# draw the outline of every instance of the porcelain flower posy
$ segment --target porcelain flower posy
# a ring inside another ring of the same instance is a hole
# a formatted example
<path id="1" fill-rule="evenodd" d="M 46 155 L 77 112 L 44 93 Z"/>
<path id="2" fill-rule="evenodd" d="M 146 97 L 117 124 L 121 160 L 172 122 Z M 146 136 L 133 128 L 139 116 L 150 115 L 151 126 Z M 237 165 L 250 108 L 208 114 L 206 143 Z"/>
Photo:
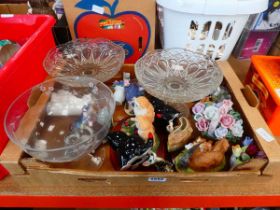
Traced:
<path id="1" fill-rule="evenodd" d="M 216 103 L 211 101 L 203 102 L 198 102 L 192 107 L 192 111 L 194 115 L 194 120 L 196 121 L 195 126 L 204 136 L 216 139 L 226 138 L 231 141 L 235 142 L 242 137 L 244 132 L 243 127 L 243 121 L 240 114 L 233 109 L 233 102 L 229 99 L 224 99 L 221 101 Z"/>

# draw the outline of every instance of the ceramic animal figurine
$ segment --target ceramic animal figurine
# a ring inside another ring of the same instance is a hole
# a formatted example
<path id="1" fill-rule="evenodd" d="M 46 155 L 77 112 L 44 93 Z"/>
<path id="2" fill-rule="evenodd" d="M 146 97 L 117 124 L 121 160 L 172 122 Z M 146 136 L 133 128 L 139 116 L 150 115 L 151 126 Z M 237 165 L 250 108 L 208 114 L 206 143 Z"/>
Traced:
<path id="1" fill-rule="evenodd" d="M 191 137 L 193 132 L 193 130 L 189 121 L 186 117 L 180 117 L 178 120 L 179 123 L 174 128 L 173 123 L 171 123 L 167 126 L 167 130 L 169 131 L 167 146 L 169 152 L 172 152 L 177 150 L 183 148 L 185 144 L 187 144 Z"/>
<path id="2" fill-rule="evenodd" d="M 117 132 L 112 132 L 107 135 L 107 139 L 111 147 L 118 153 L 120 161 L 121 169 L 121 170 L 134 169 L 136 168 L 145 161 L 149 158 L 153 144 L 153 140 L 151 134 L 146 143 L 143 139 L 136 135 L 128 136 L 124 133 L 119 131 Z"/>
<path id="3" fill-rule="evenodd" d="M 154 109 L 152 105 L 146 97 L 142 96 L 139 97 L 135 98 L 134 97 L 133 102 L 134 104 L 133 109 L 135 116 L 135 118 L 133 119 L 136 123 L 136 128 L 137 126 L 139 136 L 143 138 L 146 142 L 150 133 L 151 134 L 152 134 L 154 138 L 155 134 L 153 123 L 155 115 Z"/>
<path id="4" fill-rule="evenodd" d="M 219 171 L 223 169 L 225 164 L 225 154 L 229 147 L 229 143 L 227 139 L 223 139 L 216 141 L 213 145 L 213 142 L 199 137 L 195 142 L 190 144 L 186 146 L 187 148 L 175 158 L 175 165 L 177 170 L 185 172 L 204 171 Z"/>
<path id="5" fill-rule="evenodd" d="M 161 119 L 168 123 L 171 121 L 172 121 L 177 118 L 180 114 L 177 110 L 172 107 L 167 105 L 162 101 L 152 96 L 150 96 L 149 99 L 150 103 L 153 105 L 155 113 L 156 113 L 156 118 Z"/>

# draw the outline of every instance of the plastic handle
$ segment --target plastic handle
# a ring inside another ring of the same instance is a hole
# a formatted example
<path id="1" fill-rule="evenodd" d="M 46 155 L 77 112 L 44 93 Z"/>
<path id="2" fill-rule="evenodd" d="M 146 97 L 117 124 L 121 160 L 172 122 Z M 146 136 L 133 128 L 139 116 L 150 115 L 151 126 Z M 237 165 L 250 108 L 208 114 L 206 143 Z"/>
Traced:
<path id="1" fill-rule="evenodd" d="M 161 6 L 168 9 L 177 11 L 182 12 L 195 14 L 216 15 L 247 15 L 252 14 L 259 13 L 267 9 L 268 5 L 268 0 L 195 0 L 197 1 L 189 0 L 173 0 L 175 1 L 167 0 L 157 0 L 157 3 Z"/>

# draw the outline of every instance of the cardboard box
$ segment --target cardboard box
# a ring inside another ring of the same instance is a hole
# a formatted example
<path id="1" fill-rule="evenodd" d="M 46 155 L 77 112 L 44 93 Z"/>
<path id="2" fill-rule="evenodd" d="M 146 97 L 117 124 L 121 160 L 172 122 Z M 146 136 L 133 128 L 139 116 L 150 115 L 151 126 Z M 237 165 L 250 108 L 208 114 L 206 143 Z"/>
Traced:
<path id="1" fill-rule="evenodd" d="M 280 76 L 280 57 L 274 56 L 252 56 L 250 69 L 246 77 L 246 83 L 250 85 L 253 90 L 257 95 L 260 101 L 260 105 L 259 107 L 261 112 L 274 135 L 280 136 Z"/>
<path id="2" fill-rule="evenodd" d="M 93 38 L 100 37 L 109 39 L 122 46 L 126 51 L 126 63 L 134 63 L 148 50 L 154 49 L 155 29 L 155 0 L 143 0 L 139 1 L 129 0 L 101 0 L 97 1 L 75 0 L 63 0 L 66 15 L 70 28 L 72 38 Z"/>
<path id="3" fill-rule="evenodd" d="M 26 3 L 22 3 L 20 4 L 0 4 L 0 14 L 27 14 L 27 12 L 28 8 Z"/>
<path id="4" fill-rule="evenodd" d="M 52 186 L 56 186 L 52 191 L 62 191 L 66 193 L 65 188 L 70 194 L 69 188 L 74 189 L 70 192 L 76 195 L 84 195 L 88 193 L 87 189 L 92 188 L 106 191 L 106 196 L 113 195 L 116 190 L 121 190 L 122 195 L 132 195 L 138 192 L 144 195 L 151 195 L 154 189 L 165 189 L 169 196 L 181 194 L 181 195 L 224 194 L 224 188 L 219 186 L 235 186 L 234 190 L 230 193 L 239 192 L 242 187 L 247 188 L 248 182 L 258 184 L 262 181 L 268 181 L 264 178 L 276 175 L 280 167 L 280 146 L 276 140 L 268 141 L 265 136 L 257 134 L 256 129 L 261 128 L 271 135 L 269 129 L 252 100 L 248 103 L 247 99 L 253 99 L 254 95 L 248 93 L 230 66 L 227 62 L 219 62 L 219 67 L 223 70 L 225 82 L 232 94 L 236 109 L 243 115 L 244 122 L 246 125 L 246 133 L 253 137 L 267 156 L 269 162 L 263 161 L 253 160 L 243 166 L 242 170 L 232 171 L 191 173 L 187 174 L 174 172 L 175 173 L 144 171 L 118 171 L 114 169 L 110 160 L 110 150 L 107 144 L 104 148 L 106 156 L 102 168 L 98 169 L 90 162 L 90 157 L 86 157 L 80 160 L 68 163 L 54 164 L 45 163 L 38 161 L 22 152 L 20 148 L 11 142 L 8 145 L 0 157 L 2 163 L 10 172 L 13 178 L 18 184 L 22 188 L 28 184 L 28 189 L 39 187 L 44 193 Z M 125 65 L 122 70 L 133 72 L 133 65 Z M 114 79 L 119 79 L 123 77 L 121 71 Z M 169 191 L 166 189 L 174 189 Z M 138 190 L 141 186 L 141 191 Z"/>

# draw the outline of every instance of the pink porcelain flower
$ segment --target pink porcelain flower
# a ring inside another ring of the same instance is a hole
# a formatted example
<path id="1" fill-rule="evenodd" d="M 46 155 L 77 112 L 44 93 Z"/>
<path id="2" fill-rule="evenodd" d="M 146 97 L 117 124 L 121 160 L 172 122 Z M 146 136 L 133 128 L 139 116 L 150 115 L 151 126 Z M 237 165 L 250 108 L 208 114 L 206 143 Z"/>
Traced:
<path id="1" fill-rule="evenodd" d="M 223 107 L 225 108 L 226 112 L 227 112 L 232 109 L 233 103 L 232 101 L 228 99 L 224 99 L 222 103 L 223 103 L 222 106 Z"/>
<path id="2" fill-rule="evenodd" d="M 221 126 L 225 128 L 229 128 L 233 126 L 235 122 L 235 118 L 234 120 L 233 116 L 229 115 L 230 114 L 226 114 L 222 116 L 220 120 Z"/>
<path id="3" fill-rule="evenodd" d="M 226 115 L 228 111 L 224 106 L 222 106 L 219 108 L 219 112 L 221 116 Z"/>
<path id="4" fill-rule="evenodd" d="M 195 124 L 198 130 L 204 132 L 208 130 L 209 126 L 209 121 L 208 121 L 204 118 L 199 118 L 197 122 Z"/>
<path id="5" fill-rule="evenodd" d="M 192 108 L 192 112 L 195 114 L 202 113 L 203 112 L 205 108 L 205 104 L 200 102 L 196 103 Z"/>

